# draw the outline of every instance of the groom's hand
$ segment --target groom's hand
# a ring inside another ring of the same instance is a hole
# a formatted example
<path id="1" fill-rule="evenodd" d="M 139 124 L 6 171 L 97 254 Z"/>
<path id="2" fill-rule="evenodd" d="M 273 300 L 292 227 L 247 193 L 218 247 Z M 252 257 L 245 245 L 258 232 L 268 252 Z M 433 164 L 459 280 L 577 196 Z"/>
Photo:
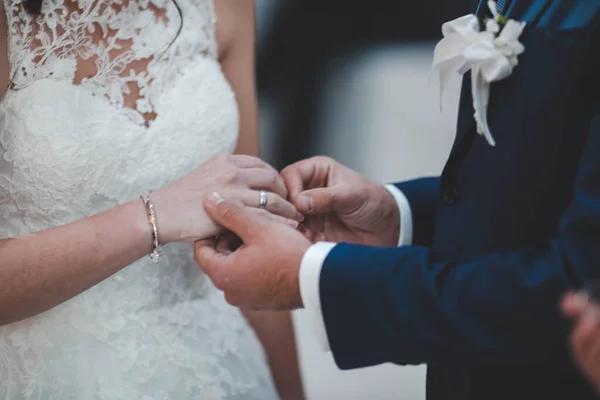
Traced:
<path id="1" fill-rule="evenodd" d="M 570 346 L 575 360 L 584 374 L 592 383 L 597 392 L 600 393 L 600 305 L 593 301 L 584 293 L 570 293 L 564 297 L 561 305 L 564 314 L 569 318 L 574 321 L 574 325 L 570 339 Z"/>
<path id="2" fill-rule="evenodd" d="M 382 186 L 373 182 L 356 172 L 327 157 L 320 156 L 300 161 L 285 168 L 281 173 L 288 189 L 290 199 L 297 208 L 306 218 L 304 223 L 312 234 L 311 239 L 335 242 L 350 242 L 378 246 L 397 246 L 400 228 L 400 219 L 398 205 L 390 193 Z"/>
<path id="3" fill-rule="evenodd" d="M 311 243 L 295 228 L 276 220 L 262 217 L 235 203 L 224 199 L 218 193 L 214 193 L 205 200 L 205 210 L 214 221 L 239 237 L 243 244 L 233 251 L 226 245 L 222 246 L 213 240 L 196 241 L 195 259 L 211 279 L 216 287 L 225 292 L 226 300 L 232 305 L 257 309 L 291 309 L 303 307 L 299 289 L 299 269 L 302 258 Z"/>

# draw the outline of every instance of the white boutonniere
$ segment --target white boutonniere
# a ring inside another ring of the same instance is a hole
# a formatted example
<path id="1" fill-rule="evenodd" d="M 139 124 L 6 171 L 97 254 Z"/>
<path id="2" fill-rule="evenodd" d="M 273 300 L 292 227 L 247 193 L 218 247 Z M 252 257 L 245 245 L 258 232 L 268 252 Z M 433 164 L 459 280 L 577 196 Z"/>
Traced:
<path id="1" fill-rule="evenodd" d="M 477 124 L 477 132 L 483 135 L 491 146 L 495 146 L 495 142 L 490 131 L 487 121 L 487 108 L 490 92 L 490 83 L 510 76 L 514 68 L 518 63 L 518 56 L 524 52 L 524 47 L 518 40 L 525 26 L 525 22 L 518 22 L 508 19 L 497 11 L 495 1 L 487 1 L 491 16 L 483 20 L 472 14 L 442 24 L 442 31 L 444 38 L 436 45 L 433 61 L 433 69 L 439 71 L 442 92 L 451 74 L 456 73 L 461 75 L 470 70 L 472 83 L 472 94 L 475 112 L 474 117 Z"/>

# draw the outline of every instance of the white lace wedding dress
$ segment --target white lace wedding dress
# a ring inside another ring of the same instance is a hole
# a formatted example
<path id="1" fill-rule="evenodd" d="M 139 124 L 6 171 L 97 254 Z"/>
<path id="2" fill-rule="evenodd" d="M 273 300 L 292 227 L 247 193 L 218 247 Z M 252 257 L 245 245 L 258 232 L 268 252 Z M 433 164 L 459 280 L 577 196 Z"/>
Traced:
<path id="1" fill-rule="evenodd" d="M 217 60 L 214 5 L 211 0 L 177 0 L 182 16 L 172 0 L 44 0 L 44 16 L 33 20 L 23 11 L 20 0 L 5 0 L 12 85 L 0 104 L 0 238 L 18 236 L 74 221 L 121 204 L 177 179 L 217 152 L 232 152 L 238 131 L 238 112 L 233 92 L 225 80 Z M 239 311 L 229 306 L 195 265 L 190 245 L 168 245 L 163 260 L 156 266 L 146 257 L 71 300 L 35 317 L 0 328 L 0 399 L 76 400 L 99 399 L 145 400 L 188 399 L 276 399 L 262 348 Z"/>

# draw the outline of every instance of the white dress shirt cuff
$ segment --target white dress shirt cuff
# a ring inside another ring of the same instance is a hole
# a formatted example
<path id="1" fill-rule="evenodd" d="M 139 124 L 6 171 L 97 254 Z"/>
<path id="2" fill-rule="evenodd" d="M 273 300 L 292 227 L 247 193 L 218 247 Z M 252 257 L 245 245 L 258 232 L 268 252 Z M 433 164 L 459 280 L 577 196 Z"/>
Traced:
<path id="1" fill-rule="evenodd" d="M 412 211 L 407 198 L 397 187 L 391 184 L 385 185 L 385 187 L 395 200 L 398 205 L 400 217 L 400 227 L 398 247 L 410 245 L 412 244 L 413 230 Z"/>
<path id="2" fill-rule="evenodd" d="M 308 249 L 304 255 L 301 262 L 299 274 L 299 283 L 301 296 L 305 309 L 309 314 L 315 329 L 316 336 L 319 346 L 323 352 L 329 351 L 330 349 L 323 317 L 322 313 L 320 297 L 320 275 L 323 264 L 327 256 L 331 250 L 337 244 L 329 242 L 317 242 Z"/>

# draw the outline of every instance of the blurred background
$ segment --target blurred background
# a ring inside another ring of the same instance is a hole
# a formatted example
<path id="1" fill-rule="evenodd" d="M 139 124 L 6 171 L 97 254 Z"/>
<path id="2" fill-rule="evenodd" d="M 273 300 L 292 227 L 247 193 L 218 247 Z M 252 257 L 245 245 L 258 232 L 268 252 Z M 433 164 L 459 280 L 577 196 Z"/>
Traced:
<path id="1" fill-rule="evenodd" d="M 474 11 L 473 0 L 432 0 L 428 1 L 381 0 L 257 0 L 258 46 L 257 69 L 263 156 L 271 163 L 280 168 L 293 162 L 317 154 L 328 155 L 381 183 L 440 173 L 454 139 L 459 85 L 458 77 L 445 91 L 440 112 L 439 81 L 430 72 L 433 47 L 441 36 L 440 27 L 443 22 Z M 295 316 L 298 343 L 308 400 L 338 400 L 370 399 L 425 400 L 425 366 L 404 367 L 385 365 L 354 371 L 339 371 L 329 353 L 322 353 L 315 342 L 311 323 L 301 310 Z"/>

